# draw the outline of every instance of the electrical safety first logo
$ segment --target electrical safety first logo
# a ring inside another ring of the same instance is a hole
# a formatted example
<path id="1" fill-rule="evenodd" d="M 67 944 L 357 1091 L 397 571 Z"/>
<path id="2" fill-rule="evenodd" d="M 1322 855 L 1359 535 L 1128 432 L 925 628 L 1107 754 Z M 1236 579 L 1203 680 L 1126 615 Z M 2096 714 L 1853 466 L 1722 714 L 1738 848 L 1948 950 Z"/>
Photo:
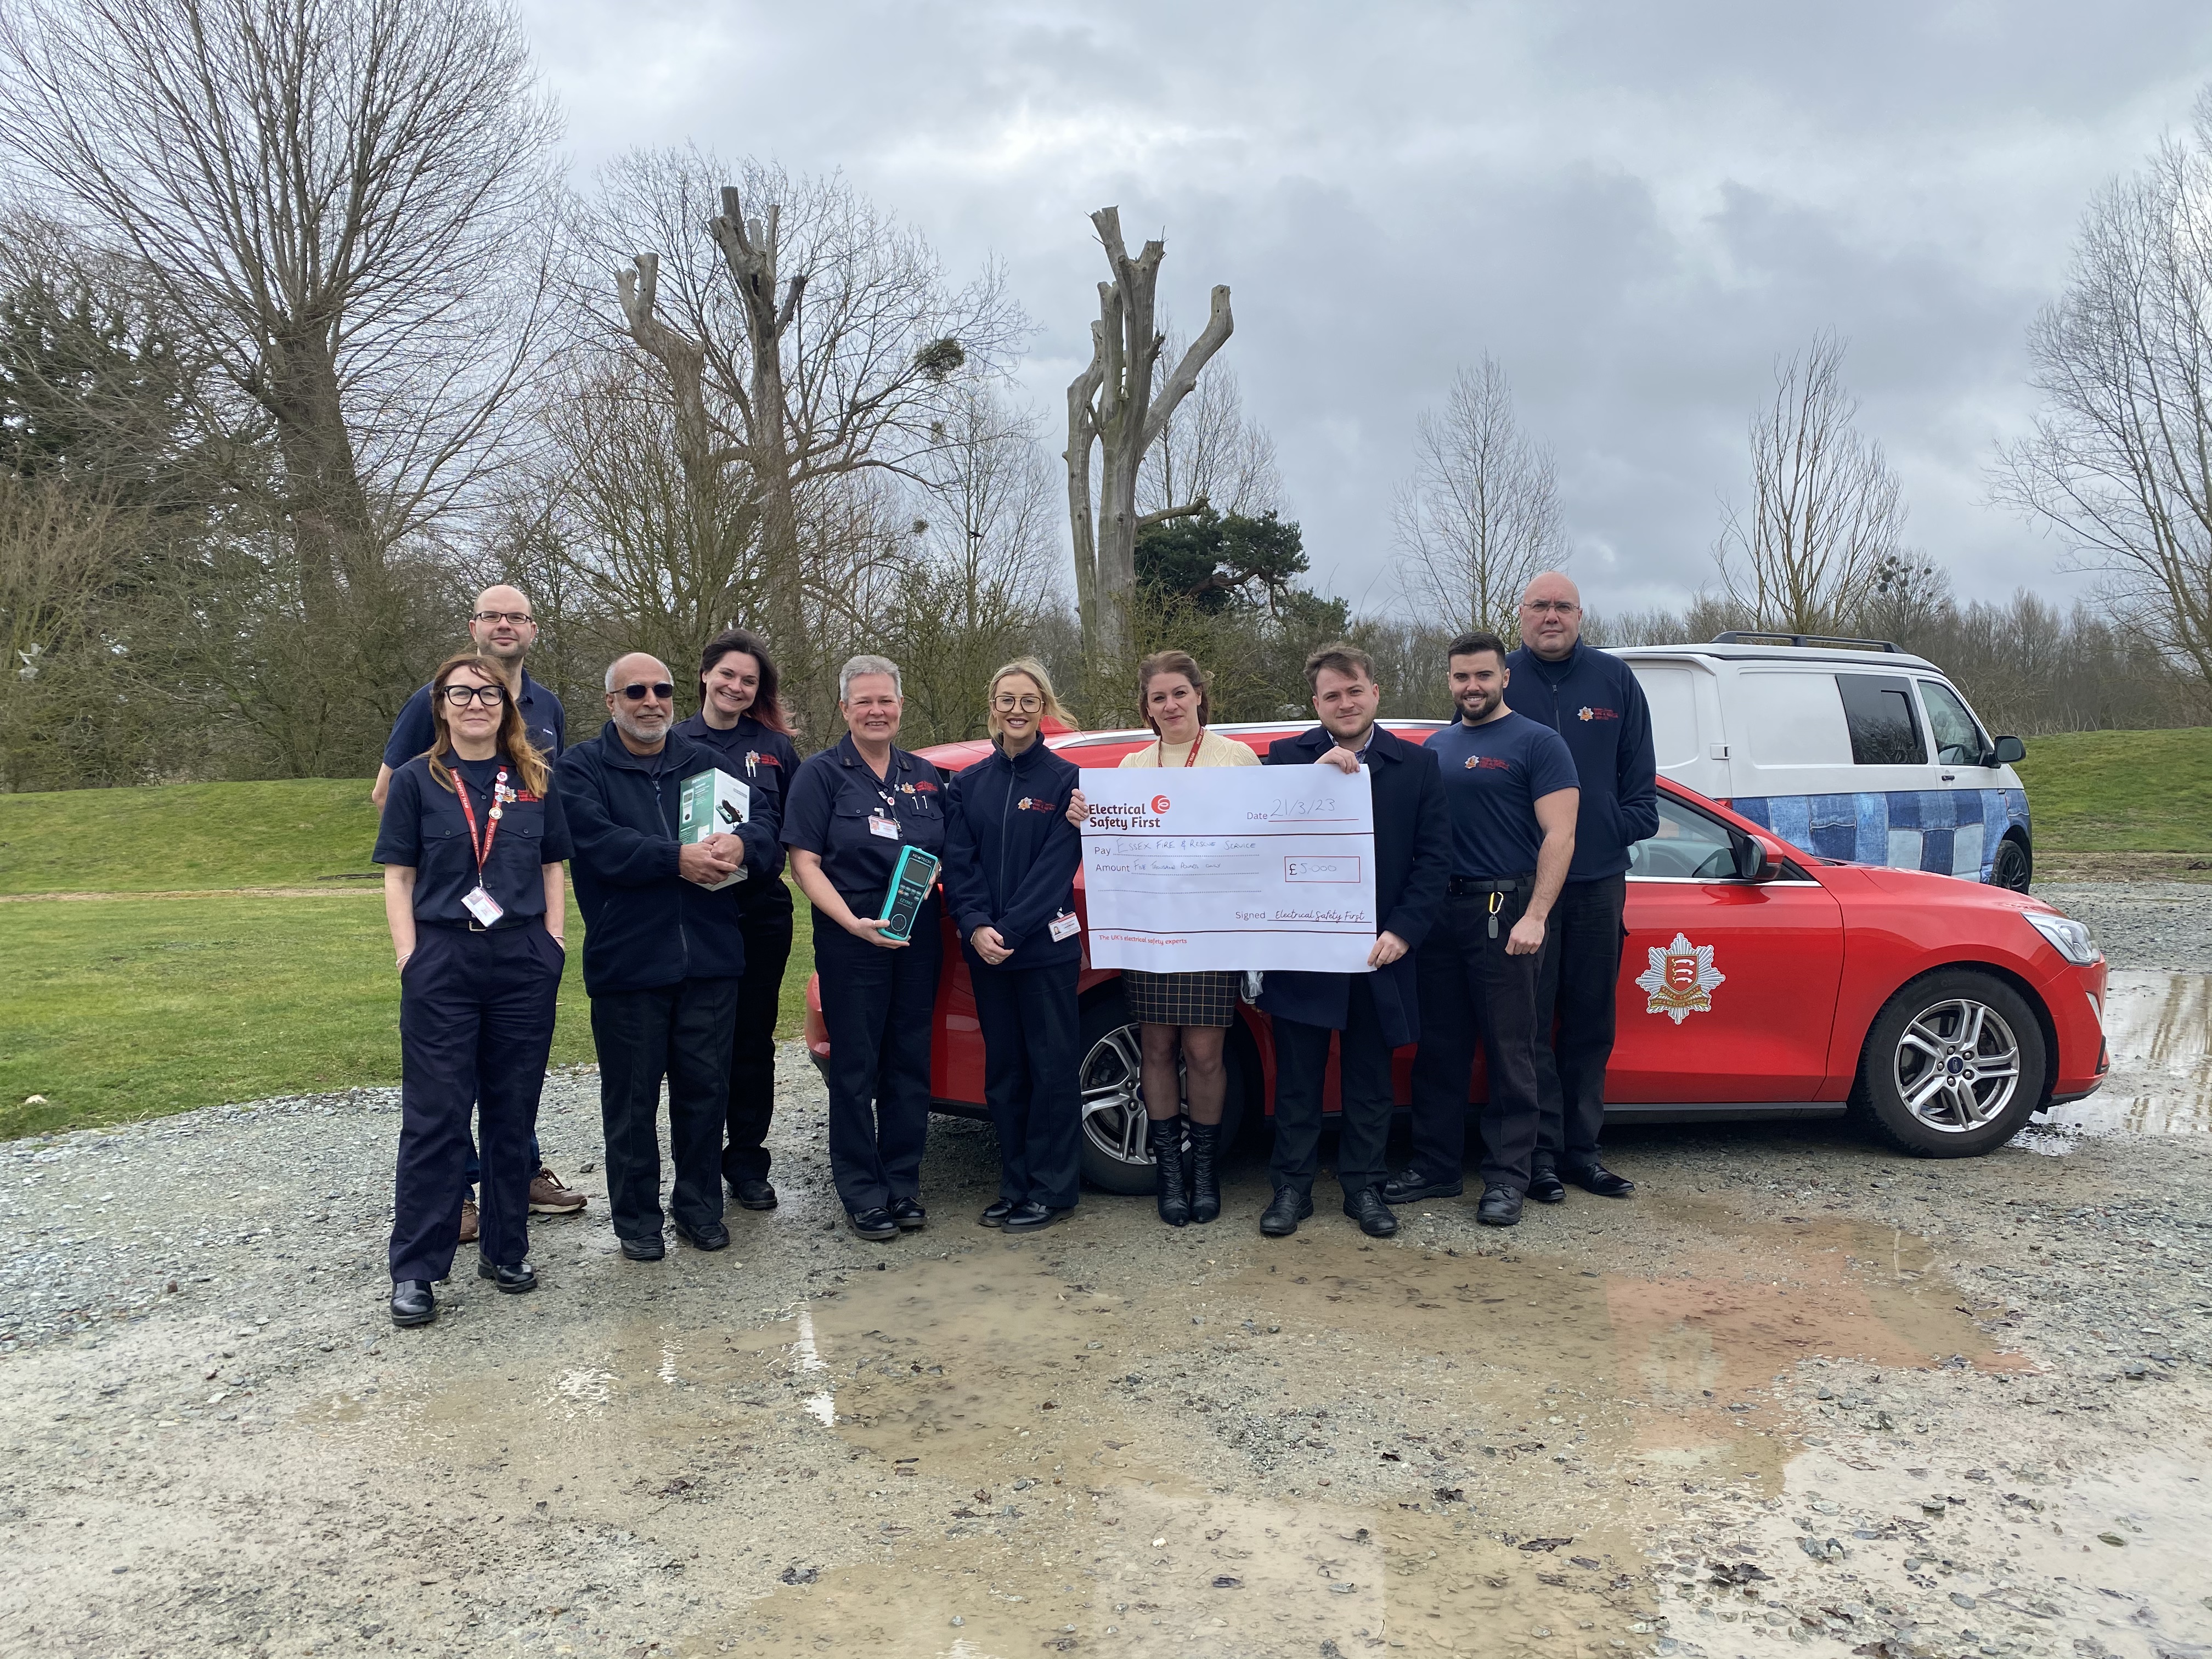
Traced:
<path id="1" fill-rule="evenodd" d="M 1690 1013 L 1711 1011 L 1713 992 L 1726 978 L 1714 967 L 1714 945 L 1693 945 L 1683 933 L 1678 933 L 1670 945 L 1648 947 L 1648 968 L 1634 982 L 1648 993 L 1647 1012 L 1667 1014 L 1678 1027 Z"/>

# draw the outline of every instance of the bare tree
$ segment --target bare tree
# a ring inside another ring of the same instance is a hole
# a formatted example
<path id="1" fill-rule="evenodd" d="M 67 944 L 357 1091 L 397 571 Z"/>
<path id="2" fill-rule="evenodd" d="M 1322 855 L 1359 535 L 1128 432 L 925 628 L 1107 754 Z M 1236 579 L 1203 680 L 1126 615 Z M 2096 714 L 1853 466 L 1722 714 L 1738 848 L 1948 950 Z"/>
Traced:
<path id="1" fill-rule="evenodd" d="M 1750 422 L 1753 499 L 1747 517 L 1728 506 L 1715 555 L 1726 598 L 1758 628 L 1794 633 L 1835 632 L 1855 619 L 1887 577 L 1913 562 L 1901 541 L 1906 516 L 1900 483 L 1878 443 L 1862 435 L 1855 427 L 1857 403 L 1843 387 L 1840 373 L 1845 343 L 1824 331 L 1804 355 L 1776 364 L 1774 399 Z"/>
<path id="2" fill-rule="evenodd" d="M 0 139 L 21 155 L 48 206 L 127 254 L 237 389 L 273 426 L 282 465 L 282 501 L 311 614 L 325 610 L 341 585 L 374 585 L 386 550 L 434 519 L 499 459 L 500 423 L 529 359 L 539 310 L 555 112 L 538 89 L 512 14 L 488 0 L 15 0 L 0 12 Z"/>
<path id="3" fill-rule="evenodd" d="M 906 559 L 876 618 L 884 637 L 905 669 L 907 694 L 919 730 L 945 740 L 983 733 L 985 678 L 998 664 L 1031 648 L 1030 635 L 1060 604 L 1053 575 L 1058 555 L 1055 481 L 1036 434 L 1034 418 L 976 388 L 949 423 L 927 491 L 915 491 Z"/>
<path id="4" fill-rule="evenodd" d="M 2212 686 L 2212 88 L 2198 97 L 2191 133 L 2164 142 L 2139 173 L 2108 185 L 2087 210 L 2066 294 L 2041 313 L 2029 333 L 2034 385 L 2045 398 L 2033 435 L 2001 450 L 1996 482 L 1997 497 L 2060 533 L 2075 567 L 2104 572 L 2120 613 L 2173 660 L 2188 663 L 2202 685 Z"/>
<path id="5" fill-rule="evenodd" d="M 1417 424 L 1415 472 L 1394 502 L 1393 519 L 1404 584 L 1417 599 L 1459 626 L 1492 629 L 1514 638 L 1519 596 L 1534 574 L 1565 564 L 1567 556 L 1553 455 L 1522 431 L 1515 410 L 1510 385 L 1501 365 L 1486 353 L 1476 367 L 1458 369 L 1442 412 L 1423 412 Z"/>
<path id="6" fill-rule="evenodd" d="M 1275 442 L 1265 427 L 1246 417 L 1237 378 L 1227 367 L 1217 366 L 1200 376 L 1192 393 L 1172 415 L 1140 463 L 1137 497 L 1140 527 L 1181 509 L 1206 504 L 1221 513 L 1253 516 L 1284 506 L 1284 489 L 1277 465 Z M 1163 326 L 1162 356 L 1179 361 L 1188 345 L 1170 323 Z"/>
<path id="7" fill-rule="evenodd" d="M 1126 249 L 1116 206 L 1092 214 L 1112 279 L 1098 285 L 1101 316 L 1092 325 L 1093 357 L 1067 391 L 1068 441 L 1065 460 L 1080 621 L 1094 669 L 1126 656 L 1130 636 L 1127 609 L 1135 588 L 1134 548 L 1141 520 L 1136 495 L 1143 459 L 1196 384 L 1202 368 L 1228 339 L 1234 327 L 1227 285 L 1212 289 L 1209 319 L 1155 394 L 1152 380 L 1165 338 L 1157 327 L 1157 287 L 1164 243 L 1149 240 L 1133 260 Z M 1101 456 L 1094 519 L 1091 454 Z"/>
<path id="8" fill-rule="evenodd" d="M 738 466 L 750 477 L 760 512 L 763 623 L 799 678 L 818 666 L 810 641 L 814 615 L 835 597 L 808 583 L 807 501 L 828 479 L 866 470 L 923 481 L 965 385 L 1000 374 L 1018 354 L 1028 324 L 994 266 L 955 290 L 921 232 L 878 211 L 839 177 L 795 180 L 778 168 L 749 161 L 733 172 L 708 155 L 690 152 L 632 155 L 607 170 L 586 234 L 595 250 L 628 261 L 617 280 L 623 332 L 660 368 L 678 413 L 678 455 L 696 476 Z"/>

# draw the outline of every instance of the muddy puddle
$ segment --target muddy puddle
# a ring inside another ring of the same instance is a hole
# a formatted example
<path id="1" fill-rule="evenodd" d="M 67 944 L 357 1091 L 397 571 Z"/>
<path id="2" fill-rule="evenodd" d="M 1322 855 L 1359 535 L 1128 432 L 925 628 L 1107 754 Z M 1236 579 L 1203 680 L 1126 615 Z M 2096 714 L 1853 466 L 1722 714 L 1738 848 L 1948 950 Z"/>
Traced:
<path id="1" fill-rule="evenodd" d="M 2045 1120 L 2024 1132 L 2018 1143 L 2040 1152 L 2063 1153 L 2088 1137 L 2114 1134 L 2155 1135 L 2212 1133 L 2212 976 L 2156 970 L 2114 970 L 2109 977 L 2105 1025 L 2112 1069 L 2105 1086 L 2087 1099 L 2054 1109 Z"/>
<path id="2" fill-rule="evenodd" d="M 675 1579 L 692 1592 L 663 1653 L 877 1651 L 981 1658 L 1046 1651 L 1345 1655 L 1364 1650 L 1612 1655 L 1656 1639 L 1650 1552 L 1687 1492 L 1778 1498 L 1789 1464 L 1826 1425 L 1781 1398 L 1802 1361 L 2011 1370 L 1919 1239 L 1817 1212 L 1747 1221 L 1715 1201 L 1680 1195 L 1646 1200 L 1668 1243 L 1665 1273 L 1603 1273 L 1508 1247 L 1472 1254 L 1367 1242 L 1346 1227 L 1316 1226 L 1285 1242 L 1194 1229 L 1176 1238 L 1141 1289 L 1127 1282 L 1123 1218 L 1088 1213 L 1037 1240 L 985 1236 L 954 1254 L 859 1271 L 765 1325 L 734 1326 L 698 1297 L 671 1296 L 663 1316 L 574 1339 L 556 1373 L 404 1389 L 362 1418 L 352 1403 L 315 1426 L 385 1454 L 405 1443 L 462 1463 L 486 1508 L 581 1528 L 605 1542 L 598 1590 L 614 1595 Z"/>

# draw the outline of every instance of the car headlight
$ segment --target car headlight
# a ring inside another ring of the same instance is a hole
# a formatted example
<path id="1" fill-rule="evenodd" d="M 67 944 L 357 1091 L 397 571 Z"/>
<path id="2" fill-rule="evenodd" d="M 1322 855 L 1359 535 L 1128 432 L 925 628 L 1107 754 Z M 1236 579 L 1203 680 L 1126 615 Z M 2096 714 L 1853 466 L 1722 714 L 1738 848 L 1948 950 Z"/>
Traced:
<path id="1" fill-rule="evenodd" d="M 2088 927 L 2081 921 L 2052 912 L 2031 911 L 2023 913 L 2024 919 L 2070 963 L 2078 965 L 2090 965 L 2103 960 L 2103 953 L 2096 944 Z"/>

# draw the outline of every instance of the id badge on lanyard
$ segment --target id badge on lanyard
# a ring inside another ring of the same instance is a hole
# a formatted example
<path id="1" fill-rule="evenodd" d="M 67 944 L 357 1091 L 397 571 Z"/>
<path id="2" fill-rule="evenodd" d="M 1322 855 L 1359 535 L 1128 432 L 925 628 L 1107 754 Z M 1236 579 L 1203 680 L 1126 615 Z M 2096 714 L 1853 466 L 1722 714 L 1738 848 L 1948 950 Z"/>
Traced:
<path id="1" fill-rule="evenodd" d="M 503 908 L 489 893 L 483 884 L 483 872 L 499 827 L 507 796 L 507 771 L 503 766 L 497 773 L 493 790 L 493 801 L 479 845 L 477 819 L 469 799 L 467 779 L 456 774 L 456 792 L 467 826 L 471 850 L 480 877 L 477 886 L 463 896 L 462 903 L 482 927 L 491 928 L 504 915 Z"/>

